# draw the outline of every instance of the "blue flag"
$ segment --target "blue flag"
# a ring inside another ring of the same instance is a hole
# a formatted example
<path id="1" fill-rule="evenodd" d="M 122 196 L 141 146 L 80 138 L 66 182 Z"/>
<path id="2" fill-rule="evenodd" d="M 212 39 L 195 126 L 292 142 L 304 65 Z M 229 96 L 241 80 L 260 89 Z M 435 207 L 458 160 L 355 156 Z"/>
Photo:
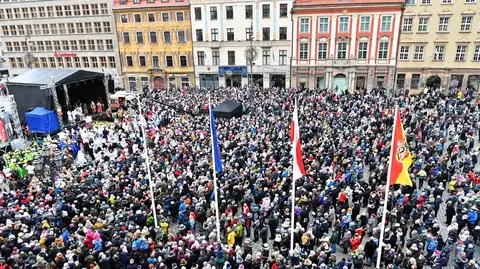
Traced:
<path id="1" fill-rule="evenodd" d="M 213 106 L 211 104 L 210 106 L 210 129 L 212 138 L 213 150 L 212 149 L 213 154 L 214 168 L 217 173 L 221 173 L 223 170 L 219 147 L 218 142 L 218 138 L 216 132 L 215 122 L 213 110 Z"/>

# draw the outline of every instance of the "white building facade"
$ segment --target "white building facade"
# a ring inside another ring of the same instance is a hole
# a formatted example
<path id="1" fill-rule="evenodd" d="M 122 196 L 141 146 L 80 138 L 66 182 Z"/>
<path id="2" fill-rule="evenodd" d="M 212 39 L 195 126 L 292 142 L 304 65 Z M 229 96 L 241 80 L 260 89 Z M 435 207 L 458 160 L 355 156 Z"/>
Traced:
<path id="1" fill-rule="evenodd" d="M 290 82 L 291 30 L 292 25 L 290 12 L 292 5 L 292 0 L 272 0 L 268 1 L 252 0 L 244 0 L 240 1 L 224 0 L 213 1 L 205 0 L 190 0 L 193 46 L 193 51 L 195 66 L 196 86 L 208 88 L 237 86 L 242 87 L 249 85 L 250 74 L 251 70 L 247 56 L 252 45 L 255 57 L 253 63 L 253 84 L 266 88 L 275 86 L 280 87 L 288 87 Z M 252 29 L 253 25 L 253 40 L 250 39 Z"/>
<path id="2" fill-rule="evenodd" d="M 0 39 L 4 45 L 3 58 L 5 59 L 11 75 L 17 75 L 31 68 L 77 68 L 110 74 L 114 78 L 120 77 L 120 63 L 118 57 L 118 46 L 116 40 L 115 27 L 112 12 L 112 1 L 104 0 L 54 0 L 32 1 L 23 0 L 15 1 L 0 0 Z M 121 84 L 117 78 L 116 85 Z"/>
<path id="3" fill-rule="evenodd" d="M 335 89 L 339 91 L 378 88 L 393 89 L 395 78 L 395 70 L 397 58 L 397 48 L 399 40 L 399 32 L 404 0 L 366 0 L 361 3 L 357 1 L 327 0 L 296 0 L 292 12 L 294 29 L 293 30 L 294 41 L 292 46 L 295 53 L 292 60 L 292 87 L 321 88 Z"/>

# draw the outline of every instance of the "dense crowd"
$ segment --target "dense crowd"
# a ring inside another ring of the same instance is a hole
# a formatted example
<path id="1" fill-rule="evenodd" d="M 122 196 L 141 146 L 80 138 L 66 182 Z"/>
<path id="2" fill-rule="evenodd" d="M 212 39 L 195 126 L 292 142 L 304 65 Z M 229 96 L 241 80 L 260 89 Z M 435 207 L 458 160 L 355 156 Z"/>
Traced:
<path id="1" fill-rule="evenodd" d="M 405 130 L 415 161 L 410 170 L 414 187 L 393 186 L 387 203 L 388 211 L 381 268 L 480 268 L 476 253 L 480 238 L 478 215 L 480 199 L 476 169 L 478 150 L 476 141 L 480 136 L 480 110 L 472 96 L 443 96 L 434 91 L 420 96 L 387 97 L 380 89 L 341 95 L 325 90 L 286 90 L 273 88 L 253 91 L 251 96 L 239 89 L 221 89 L 211 93 L 215 105 L 228 98 L 243 103 L 246 113 L 240 118 L 216 118 L 224 170 L 218 177 L 221 242 L 216 242 L 210 139 L 208 115 L 208 91 L 189 89 L 150 92 L 141 97 L 142 104 L 130 103 L 117 112 L 114 123 L 71 128 L 62 132 L 63 139 L 76 142 L 80 149 L 74 160 L 58 171 L 54 184 L 41 173 L 30 174 L 21 181 L 15 180 L 16 173 L 5 174 L 2 182 L 18 182 L 0 196 L 0 269 L 7 268 L 250 268 L 364 268 L 375 263 L 387 171 L 394 101 L 399 105 Z M 290 234 L 291 145 L 288 137 L 294 98 L 298 98 L 301 140 L 307 175 L 296 182 L 294 250 L 289 250 Z M 155 228 L 150 201 L 149 182 L 143 153 L 145 148 L 139 126 L 145 120 L 147 125 L 147 140 L 159 227 Z M 142 106 L 145 115 L 138 115 L 138 105 Z"/>

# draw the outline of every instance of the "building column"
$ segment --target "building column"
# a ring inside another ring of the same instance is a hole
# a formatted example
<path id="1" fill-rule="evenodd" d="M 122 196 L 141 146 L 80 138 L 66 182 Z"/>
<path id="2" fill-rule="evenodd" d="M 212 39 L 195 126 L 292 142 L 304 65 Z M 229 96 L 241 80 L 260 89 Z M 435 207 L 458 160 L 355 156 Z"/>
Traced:
<path id="1" fill-rule="evenodd" d="M 310 67 L 309 72 L 307 86 L 310 89 L 314 89 L 315 87 L 315 79 L 316 81 L 315 72 L 315 67 Z"/>
<path id="2" fill-rule="evenodd" d="M 355 91 L 355 72 L 353 71 L 349 72 L 348 73 L 348 90 L 350 93 L 354 93 Z"/>
<path id="3" fill-rule="evenodd" d="M 463 74 L 463 78 L 461 90 L 464 92 L 465 92 L 468 84 L 468 80 L 469 74 Z"/>
<path id="4" fill-rule="evenodd" d="M 246 77 L 242 77 L 241 79 L 241 83 L 242 87 L 248 87 L 248 78 Z"/>
<path id="5" fill-rule="evenodd" d="M 270 86 L 270 75 L 272 74 L 268 73 L 264 73 L 263 76 L 263 88 L 269 88 Z"/>
<path id="6" fill-rule="evenodd" d="M 375 72 L 374 68 L 368 68 L 368 72 L 367 85 L 367 89 L 373 89 L 375 86 L 375 84 L 374 84 L 376 80 L 375 77 Z"/>

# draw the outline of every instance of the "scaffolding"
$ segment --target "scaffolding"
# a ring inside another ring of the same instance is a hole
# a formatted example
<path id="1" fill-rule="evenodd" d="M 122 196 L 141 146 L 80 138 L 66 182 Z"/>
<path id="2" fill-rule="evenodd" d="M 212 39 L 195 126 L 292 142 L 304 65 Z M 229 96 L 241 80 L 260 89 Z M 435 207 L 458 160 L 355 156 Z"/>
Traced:
<path id="1" fill-rule="evenodd" d="M 12 148 L 13 149 L 17 149 L 25 147 L 25 139 L 23 133 L 22 124 L 21 126 L 20 120 L 17 109 L 17 106 L 13 95 L 7 95 L 3 96 L 0 96 L 0 109 L 11 115 L 12 119 L 12 125 L 13 137 L 9 138 L 8 144 L 9 142 Z"/>

